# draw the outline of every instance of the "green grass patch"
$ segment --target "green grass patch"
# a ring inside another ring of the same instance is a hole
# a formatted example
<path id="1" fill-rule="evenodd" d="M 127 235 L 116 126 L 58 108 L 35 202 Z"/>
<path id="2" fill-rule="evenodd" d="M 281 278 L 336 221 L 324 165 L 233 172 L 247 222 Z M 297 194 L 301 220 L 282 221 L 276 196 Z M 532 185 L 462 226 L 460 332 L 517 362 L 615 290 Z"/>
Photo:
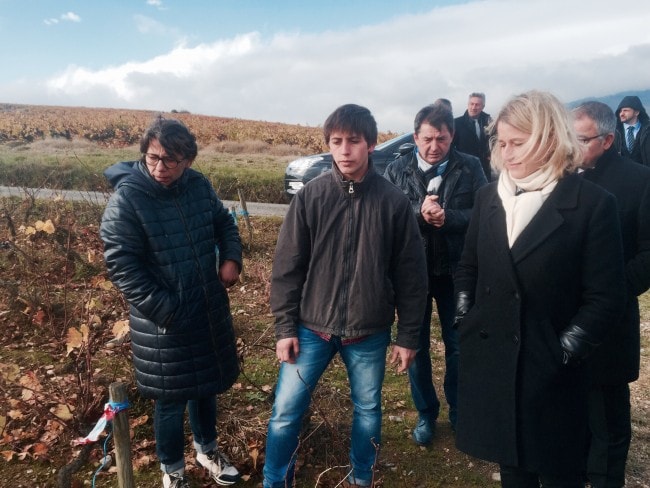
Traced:
<path id="1" fill-rule="evenodd" d="M 134 160 L 140 157 L 139 148 L 135 146 L 124 148 L 104 148 L 85 141 L 54 140 L 28 144 L 0 144 L 0 185 L 27 188 L 48 188 L 64 190 L 111 191 L 103 174 L 104 170 L 116 162 Z M 269 153 L 233 153 L 220 152 L 214 147 L 209 147 L 198 155 L 193 167 L 208 176 L 221 199 L 230 200 L 239 200 L 238 190 L 242 191 L 244 198 L 248 201 L 275 203 L 285 203 L 283 176 L 286 166 L 296 155 L 277 155 Z"/>

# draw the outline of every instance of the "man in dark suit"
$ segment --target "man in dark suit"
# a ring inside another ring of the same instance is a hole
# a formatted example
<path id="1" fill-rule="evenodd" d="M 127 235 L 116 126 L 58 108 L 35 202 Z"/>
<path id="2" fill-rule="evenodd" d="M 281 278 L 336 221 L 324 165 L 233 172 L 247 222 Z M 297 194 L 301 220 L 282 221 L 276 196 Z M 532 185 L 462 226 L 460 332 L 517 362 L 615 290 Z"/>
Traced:
<path id="1" fill-rule="evenodd" d="M 490 159 L 489 138 L 485 130 L 491 121 L 490 115 L 484 112 L 485 102 L 485 93 L 474 92 L 469 95 L 468 103 L 468 107 L 463 115 L 454 120 L 455 130 L 453 145 L 458 151 L 478 157 L 480 161 L 488 182 L 492 179 L 490 164 Z"/>
<path id="2" fill-rule="evenodd" d="M 616 117 L 608 106 L 599 102 L 586 102 L 574 109 L 574 127 L 581 145 L 584 158 L 584 178 L 601 186 L 616 197 L 622 233 L 626 271 L 627 295 L 625 312 L 618 324 L 610 329 L 609 334 L 590 359 L 590 365 L 593 380 L 589 398 L 589 415 L 591 436 L 588 458 L 588 476 L 592 487 L 622 487 L 625 483 L 625 466 L 631 437 L 630 394 L 628 383 L 636 380 L 639 375 L 640 347 L 640 324 L 638 296 L 650 288 L 650 170 L 618 154 L 614 146 L 616 123 Z"/>
<path id="3" fill-rule="evenodd" d="M 617 109 L 616 114 L 618 121 L 617 131 L 621 141 L 620 148 L 620 154 L 646 166 L 650 166 L 650 119 L 638 96 L 625 96 L 620 103 Z"/>

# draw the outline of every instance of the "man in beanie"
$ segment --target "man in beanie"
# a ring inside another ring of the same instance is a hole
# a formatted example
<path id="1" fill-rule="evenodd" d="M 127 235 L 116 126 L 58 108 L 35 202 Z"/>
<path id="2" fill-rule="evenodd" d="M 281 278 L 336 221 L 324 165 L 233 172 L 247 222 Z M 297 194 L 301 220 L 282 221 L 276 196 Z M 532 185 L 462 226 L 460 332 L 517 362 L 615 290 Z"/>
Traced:
<path id="1" fill-rule="evenodd" d="M 650 166 L 650 119 L 638 96 L 625 96 L 620 103 L 616 112 L 619 121 L 617 130 L 620 142 L 620 152 L 622 156 L 627 157 L 646 166 Z"/>

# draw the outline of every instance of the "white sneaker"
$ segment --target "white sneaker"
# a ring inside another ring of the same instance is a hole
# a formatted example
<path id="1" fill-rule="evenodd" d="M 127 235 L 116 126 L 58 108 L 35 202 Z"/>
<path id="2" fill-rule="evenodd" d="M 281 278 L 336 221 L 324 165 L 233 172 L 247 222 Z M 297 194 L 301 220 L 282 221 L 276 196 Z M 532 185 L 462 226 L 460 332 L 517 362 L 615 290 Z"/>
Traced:
<path id="1" fill-rule="evenodd" d="M 197 453 L 196 461 L 198 465 L 208 470 L 210 476 L 218 485 L 225 486 L 231 485 L 238 481 L 241 475 L 235 467 L 231 465 L 227 457 L 217 450 L 215 449 L 205 454 Z"/>
<path id="2" fill-rule="evenodd" d="M 189 481 L 185 478 L 183 470 L 180 472 L 173 472 L 169 474 L 163 474 L 163 488 L 190 488 Z"/>

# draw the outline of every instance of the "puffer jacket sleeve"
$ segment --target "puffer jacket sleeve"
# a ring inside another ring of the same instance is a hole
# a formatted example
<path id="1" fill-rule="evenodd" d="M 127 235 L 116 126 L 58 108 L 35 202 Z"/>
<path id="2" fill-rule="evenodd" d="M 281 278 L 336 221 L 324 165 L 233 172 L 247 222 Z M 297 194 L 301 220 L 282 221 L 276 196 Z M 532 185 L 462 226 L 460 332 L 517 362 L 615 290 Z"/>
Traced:
<path id="1" fill-rule="evenodd" d="M 137 215 L 130 203 L 126 192 L 117 191 L 110 199 L 103 215 L 99 233 L 104 243 L 104 255 L 108 273 L 111 280 L 124 295 L 129 304 L 154 323 L 163 328 L 170 324 L 179 305 L 180 300 L 177 294 L 168 289 L 147 267 L 148 260 L 145 244 L 147 240 L 144 234 L 142 222 L 139 222 Z"/>

